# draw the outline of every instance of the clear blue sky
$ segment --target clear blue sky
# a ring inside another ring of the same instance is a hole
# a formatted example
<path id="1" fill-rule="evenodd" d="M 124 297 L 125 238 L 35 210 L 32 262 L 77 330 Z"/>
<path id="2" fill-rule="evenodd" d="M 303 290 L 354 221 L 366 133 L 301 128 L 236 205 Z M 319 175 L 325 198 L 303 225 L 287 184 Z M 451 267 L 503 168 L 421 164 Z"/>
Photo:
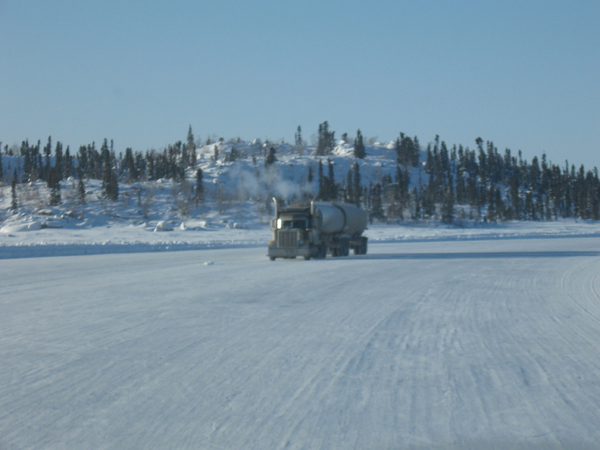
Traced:
<path id="1" fill-rule="evenodd" d="M 600 0 L 443 1 L 265 0 L 176 1 L 93 0 L 0 0 L 0 142 L 11 145 L 25 139 L 45 141 L 49 135 L 76 150 L 79 145 L 112 137 L 117 150 L 159 148 L 185 137 L 190 123 L 197 137 L 284 139 L 291 142 L 299 124 L 307 141 L 325 119 L 338 138 L 345 131 L 352 137 L 359 127 L 366 137 L 376 136 L 382 141 L 394 140 L 400 131 L 419 138 L 424 145 L 438 135 L 449 144 L 474 145 L 475 137 L 493 141 L 500 151 L 521 149 L 528 160 L 544 151 L 553 162 L 600 167 Z"/>

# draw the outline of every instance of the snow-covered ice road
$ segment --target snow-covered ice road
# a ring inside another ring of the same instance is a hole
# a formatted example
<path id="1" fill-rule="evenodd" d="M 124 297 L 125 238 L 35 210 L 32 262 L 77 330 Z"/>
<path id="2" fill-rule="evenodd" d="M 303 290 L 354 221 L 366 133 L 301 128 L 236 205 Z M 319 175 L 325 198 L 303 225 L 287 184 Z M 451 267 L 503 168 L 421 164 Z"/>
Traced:
<path id="1" fill-rule="evenodd" d="M 593 238 L 530 239 L 403 243 L 370 246 L 370 255 L 317 261 L 267 261 L 265 248 L 0 260 L 0 449 L 104 449 L 190 448 L 199 449 L 372 449 L 481 448 L 600 449 L 600 238 Z"/>

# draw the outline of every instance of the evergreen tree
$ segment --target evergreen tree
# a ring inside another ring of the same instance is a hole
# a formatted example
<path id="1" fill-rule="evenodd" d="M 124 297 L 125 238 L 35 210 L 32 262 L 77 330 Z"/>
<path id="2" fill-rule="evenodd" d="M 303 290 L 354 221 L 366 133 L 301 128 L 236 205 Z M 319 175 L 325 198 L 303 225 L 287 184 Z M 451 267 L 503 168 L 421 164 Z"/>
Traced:
<path id="1" fill-rule="evenodd" d="M 73 159 L 70 153 L 70 149 L 68 145 L 65 151 L 64 158 L 63 177 L 66 178 L 71 177 L 74 173 Z"/>
<path id="2" fill-rule="evenodd" d="M 203 181 L 203 173 L 200 167 L 196 171 L 196 182 L 195 199 L 196 205 L 203 202 L 204 200 L 204 189 L 202 181 Z"/>
<path id="3" fill-rule="evenodd" d="M 52 167 L 49 172 L 48 176 L 47 185 L 50 190 L 49 205 L 54 206 L 61 204 L 60 180 L 59 172 L 57 167 Z"/>
<path id="4" fill-rule="evenodd" d="M 190 164 L 189 164 L 192 168 L 196 167 L 197 158 L 196 151 L 196 145 L 195 143 L 191 125 L 189 125 L 187 140 L 186 147 L 187 145 L 187 152 L 190 160 Z"/>
<path id="5" fill-rule="evenodd" d="M 402 149 L 401 142 L 400 138 L 398 137 L 395 142 L 394 147 L 397 157 L 397 164 L 402 165 L 405 163 L 402 153 Z"/>
<path id="6" fill-rule="evenodd" d="M 360 129 L 357 130 L 357 135 L 354 141 L 354 157 L 364 159 L 366 156 L 365 146 L 364 144 L 363 137 L 361 133 Z"/>
<path id="7" fill-rule="evenodd" d="M 83 178 L 83 170 L 79 168 L 77 169 L 78 180 L 77 192 L 78 204 L 81 204 L 79 205 L 85 204 L 85 188 Z"/>
<path id="8" fill-rule="evenodd" d="M 416 135 L 411 142 L 411 145 L 409 150 L 412 152 L 412 156 L 411 161 L 413 167 L 418 167 L 420 163 L 420 144 L 418 139 Z"/>
<path id="9" fill-rule="evenodd" d="M 80 169 L 82 173 L 81 175 L 82 177 L 88 175 L 88 155 L 86 146 L 81 145 L 83 146 L 80 146 L 79 151 L 77 157 L 77 165 L 79 171 Z"/>
<path id="10" fill-rule="evenodd" d="M 295 143 L 296 147 L 301 147 L 303 144 L 302 135 L 301 126 L 299 125 L 295 134 Z"/>
<path id="11" fill-rule="evenodd" d="M 318 191 L 317 198 L 320 200 L 324 200 L 325 191 L 325 184 L 323 170 L 322 160 L 320 159 L 319 158 L 318 173 Z"/>
<path id="12" fill-rule="evenodd" d="M 4 177 L 4 174 L 2 162 L 2 154 L 1 150 L 2 144 L 0 141 L 0 182 L 2 182 Z"/>
<path id="13" fill-rule="evenodd" d="M 270 166 L 276 162 L 277 160 L 276 156 L 275 155 L 276 152 L 274 147 L 272 145 L 269 149 L 268 154 L 265 160 L 265 166 Z"/>
<path id="14" fill-rule="evenodd" d="M 421 201 L 419 191 L 417 187 L 413 187 L 412 194 L 414 205 L 415 210 L 414 215 L 414 219 L 420 219 L 421 217 Z"/>
<path id="15" fill-rule="evenodd" d="M 15 213 L 16 213 L 18 209 L 18 205 L 16 189 L 17 179 L 17 172 L 15 168 L 11 184 L 11 210 Z"/>
<path id="16" fill-rule="evenodd" d="M 102 196 L 112 201 L 116 201 L 118 198 L 118 183 L 116 173 L 112 165 L 113 159 L 107 144 L 107 140 L 105 138 L 101 150 L 103 170 L 102 181 Z"/>
<path id="17" fill-rule="evenodd" d="M 380 183 L 376 183 L 370 190 L 370 194 L 371 201 L 370 199 L 371 209 L 371 217 L 382 221 L 385 217 L 382 205 L 382 188 Z"/>
<path id="18" fill-rule="evenodd" d="M 335 132 L 330 132 L 328 122 L 326 121 L 319 125 L 318 137 L 318 141 L 316 151 L 316 155 L 319 156 L 330 154 L 333 150 L 335 146 Z"/>
<path id="19" fill-rule="evenodd" d="M 361 207 L 361 197 L 362 189 L 360 171 L 359 165 L 356 161 L 353 165 L 353 182 L 354 186 L 353 190 L 354 198 L 354 202 L 357 207 Z"/>
<path id="20" fill-rule="evenodd" d="M 57 141 L 55 151 L 55 164 L 56 172 L 54 176 L 58 177 L 59 181 L 63 179 L 63 156 L 62 143 L 59 141 Z"/>
<path id="21" fill-rule="evenodd" d="M 32 164 L 29 145 L 27 140 L 21 142 L 20 155 L 23 159 L 23 173 L 25 180 L 31 180 L 31 174 L 33 165 Z"/>
<path id="22" fill-rule="evenodd" d="M 133 155 L 132 148 L 126 148 L 124 162 L 125 167 L 127 171 L 127 179 L 130 183 L 139 180 L 139 176 Z"/>
<path id="23" fill-rule="evenodd" d="M 43 177 L 44 180 L 47 180 L 48 174 L 50 170 L 50 158 L 52 150 L 52 146 L 51 137 L 49 135 L 47 145 L 45 146 L 43 150 L 45 161 Z"/>
<path id="24" fill-rule="evenodd" d="M 178 149 L 180 154 L 178 168 L 178 181 L 182 181 L 185 177 L 185 172 L 187 168 L 190 164 L 190 160 L 189 155 L 187 149 L 187 142 L 184 146 L 179 140 L 178 142 L 179 144 Z"/>
<path id="25" fill-rule="evenodd" d="M 459 204 L 464 204 L 466 201 L 466 188 L 464 176 L 464 172 L 462 168 L 458 168 L 456 171 L 456 202 Z"/>
<path id="26" fill-rule="evenodd" d="M 136 152 L 134 156 L 135 156 L 135 168 L 138 181 L 140 179 L 146 179 L 146 161 L 143 156 L 141 152 Z"/>
<path id="27" fill-rule="evenodd" d="M 337 199 L 337 188 L 334 175 L 334 166 L 332 161 L 328 157 L 328 176 L 325 181 L 326 185 L 326 200 L 330 200 L 333 201 Z"/>
<path id="28" fill-rule="evenodd" d="M 346 198 L 343 200 L 348 203 L 355 203 L 354 187 L 353 182 L 352 170 L 348 170 L 347 176 L 346 191 Z"/>
<path id="29" fill-rule="evenodd" d="M 450 177 L 447 190 L 446 190 L 442 207 L 441 214 L 442 214 L 441 219 L 442 222 L 448 224 L 452 223 L 454 219 L 454 203 L 455 205 L 453 182 L 452 177 Z"/>

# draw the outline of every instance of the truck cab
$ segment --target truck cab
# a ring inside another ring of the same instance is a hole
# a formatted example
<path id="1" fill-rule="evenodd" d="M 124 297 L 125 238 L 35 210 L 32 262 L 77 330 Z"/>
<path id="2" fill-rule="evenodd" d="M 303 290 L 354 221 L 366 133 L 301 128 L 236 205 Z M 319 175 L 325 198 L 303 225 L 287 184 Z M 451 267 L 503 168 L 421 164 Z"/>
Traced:
<path id="1" fill-rule="evenodd" d="M 313 225 L 313 217 L 309 208 L 287 208 L 276 212 L 276 218 L 271 221 L 271 228 L 273 232 L 273 240 L 269 242 L 268 255 L 272 261 L 277 257 L 286 258 L 295 258 L 302 255 L 305 259 L 309 259 L 316 253 L 311 244 L 315 241 L 315 233 L 318 233 Z"/>

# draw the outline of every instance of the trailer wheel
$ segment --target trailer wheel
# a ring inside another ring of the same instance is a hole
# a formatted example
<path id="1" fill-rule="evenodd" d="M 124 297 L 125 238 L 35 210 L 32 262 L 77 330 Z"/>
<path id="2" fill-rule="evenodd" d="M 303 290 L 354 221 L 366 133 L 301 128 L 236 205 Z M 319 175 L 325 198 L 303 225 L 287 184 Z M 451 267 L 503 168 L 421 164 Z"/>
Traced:
<path id="1" fill-rule="evenodd" d="M 275 261 L 276 258 L 274 257 L 269 257 L 270 261 Z"/>
<path id="2" fill-rule="evenodd" d="M 350 243 L 348 239 L 342 239 L 341 244 L 340 253 L 341 251 L 341 256 L 343 256 L 345 257 L 349 255 L 350 245 Z"/>
<path id="3" fill-rule="evenodd" d="M 367 240 L 365 237 L 361 237 L 360 243 L 354 246 L 354 254 L 357 255 L 363 255 L 367 253 Z"/>

